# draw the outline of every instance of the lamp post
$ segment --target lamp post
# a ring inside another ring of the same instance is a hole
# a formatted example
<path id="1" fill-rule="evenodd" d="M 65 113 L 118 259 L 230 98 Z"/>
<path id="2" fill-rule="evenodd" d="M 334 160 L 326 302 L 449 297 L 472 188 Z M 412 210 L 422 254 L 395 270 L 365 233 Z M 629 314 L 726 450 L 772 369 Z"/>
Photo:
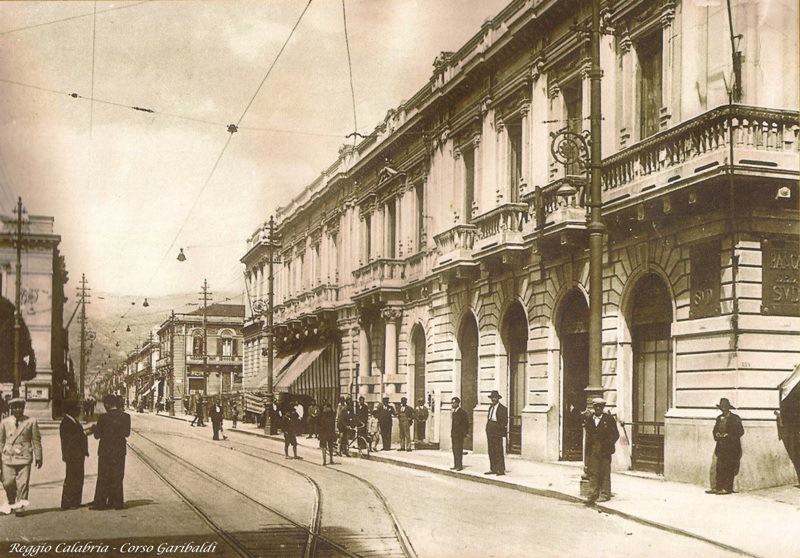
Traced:
<path id="1" fill-rule="evenodd" d="M 603 74 L 600 64 L 600 0 L 592 0 L 591 27 L 590 39 L 591 47 L 590 90 L 590 194 L 589 198 L 590 212 L 588 226 L 589 244 L 589 384 L 586 389 L 587 399 L 603 395 L 602 378 L 602 263 L 603 239 L 605 228 L 602 218 L 601 181 L 602 177 L 601 146 L 601 79 Z"/>

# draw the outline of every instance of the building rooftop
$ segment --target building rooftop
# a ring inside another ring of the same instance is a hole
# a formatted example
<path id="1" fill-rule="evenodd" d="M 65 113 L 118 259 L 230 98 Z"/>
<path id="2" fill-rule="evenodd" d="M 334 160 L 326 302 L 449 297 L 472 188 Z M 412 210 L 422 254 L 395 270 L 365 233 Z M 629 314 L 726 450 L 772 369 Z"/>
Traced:
<path id="1" fill-rule="evenodd" d="M 214 303 L 207 307 L 205 311 L 207 316 L 221 317 L 244 318 L 245 314 L 245 306 L 241 305 Z M 203 307 L 187 314 L 190 315 L 195 315 L 202 316 L 204 312 Z"/>

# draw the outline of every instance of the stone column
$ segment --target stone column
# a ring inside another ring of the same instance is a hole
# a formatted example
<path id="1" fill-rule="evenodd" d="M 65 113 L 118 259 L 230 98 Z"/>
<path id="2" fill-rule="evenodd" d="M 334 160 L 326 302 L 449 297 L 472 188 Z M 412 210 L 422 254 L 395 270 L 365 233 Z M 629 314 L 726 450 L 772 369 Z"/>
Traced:
<path id="1" fill-rule="evenodd" d="M 466 222 L 467 215 L 465 213 L 460 202 L 465 196 L 465 174 L 464 163 L 461 157 L 462 153 L 460 147 L 453 147 L 453 173 L 452 196 L 450 201 L 451 217 L 455 218 L 451 221 L 445 221 L 445 223 L 453 222 L 458 223 L 462 223 Z M 445 225 L 444 230 L 450 227 Z"/>
<path id="2" fill-rule="evenodd" d="M 495 207 L 511 199 L 510 194 L 510 184 L 508 168 L 508 130 L 502 117 L 498 117 L 496 124 L 496 151 L 495 184 L 497 185 L 495 195 L 495 199 L 491 205 Z"/>
<path id="3" fill-rule="evenodd" d="M 481 140 L 482 136 L 480 134 L 476 134 L 473 138 L 473 151 L 474 167 L 473 206 L 475 207 L 467 208 L 470 212 L 469 218 L 471 222 L 472 216 L 477 216 L 480 212 L 480 204 L 483 180 L 482 182 L 483 162 L 482 157 Z"/>
<path id="4" fill-rule="evenodd" d="M 369 343 L 367 335 L 367 329 L 368 325 L 363 318 L 359 320 L 360 327 L 358 328 L 358 348 L 359 352 L 358 356 L 359 372 L 359 376 L 366 376 L 371 375 L 369 352 Z"/>
<path id="5" fill-rule="evenodd" d="M 559 83 L 554 81 L 548 86 L 547 95 L 549 99 L 550 113 L 548 128 L 548 133 L 553 133 L 560 129 L 566 125 L 566 112 L 563 98 Z M 557 178 L 560 174 L 562 167 L 554 158 L 551 154 L 548 158 L 549 180 L 551 181 Z"/>
<path id="6" fill-rule="evenodd" d="M 385 322 L 385 347 L 384 374 L 381 378 L 381 394 L 385 393 L 384 383 L 385 376 L 393 376 L 397 374 L 397 323 L 402 314 L 401 310 L 396 308 L 385 308 L 381 311 L 381 315 Z"/>
<path id="7" fill-rule="evenodd" d="M 522 136 L 521 155 L 521 171 L 520 184 L 524 183 L 526 187 L 530 185 L 531 167 L 530 161 L 531 159 L 531 140 L 530 119 L 529 117 L 531 108 L 530 101 L 522 104 L 519 110 L 521 125 Z M 512 184 L 511 188 L 518 188 L 521 186 Z M 520 191 L 519 193 L 520 197 L 524 192 Z"/>
<path id="8" fill-rule="evenodd" d="M 675 17 L 675 5 L 668 2 L 663 8 L 661 17 L 662 31 L 662 100 L 659 114 L 660 120 L 659 129 L 664 130 L 668 128 L 674 111 L 672 96 L 672 90 L 673 74 L 676 70 L 673 43 L 673 29 L 672 25 Z"/>
<path id="9" fill-rule="evenodd" d="M 619 138 L 619 142 L 620 148 L 625 148 L 634 141 L 632 136 L 633 118 L 633 112 L 635 108 L 634 65 L 634 55 L 632 51 L 632 41 L 626 29 L 623 35 L 619 39 L 619 51 L 621 58 L 621 79 L 622 83 L 621 92 L 621 108 Z"/>

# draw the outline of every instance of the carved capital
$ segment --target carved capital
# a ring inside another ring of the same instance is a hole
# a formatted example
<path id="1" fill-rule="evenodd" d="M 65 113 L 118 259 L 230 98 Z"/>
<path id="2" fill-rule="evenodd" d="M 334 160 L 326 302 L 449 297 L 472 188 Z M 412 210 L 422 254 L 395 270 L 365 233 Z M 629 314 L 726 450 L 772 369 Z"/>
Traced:
<path id="1" fill-rule="evenodd" d="M 626 28 L 626 30 L 624 30 L 619 39 L 619 43 L 618 43 L 620 54 L 624 55 L 629 53 L 632 47 L 632 41 L 628 32 Z"/>
<path id="2" fill-rule="evenodd" d="M 523 118 L 527 117 L 530 111 L 531 107 L 530 101 L 526 101 L 521 104 L 518 110 L 520 116 Z"/>
<path id="3" fill-rule="evenodd" d="M 548 89 L 548 95 L 549 99 L 556 99 L 561 93 L 561 91 L 559 83 L 554 81 L 555 82 L 551 83 Z"/>
<path id="4" fill-rule="evenodd" d="M 479 149 L 481 141 L 481 135 L 479 134 L 475 134 L 472 139 L 472 143 L 473 147 L 475 150 Z"/>
<path id="5" fill-rule="evenodd" d="M 387 322 L 394 322 L 400 319 L 402 315 L 402 310 L 398 308 L 387 307 L 382 309 L 380 313 L 382 318 Z"/>
<path id="6" fill-rule="evenodd" d="M 531 77 L 533 81 L 537 81 L 541 76 L 543 72 L 544 66 L 545 61 L 543 55 L 537 55 L 534 59 L 531 68 Z"/>
<path id="7" fill-rule="evenodd" d="M 487 96 L 481 101 L 481 108 L 480 106 L 481 115 L 485 115 L 492 107 L 492 101 L 491 97 Z"/>
<path id="8" fill-rule="evenodd" d="M 459 160 L 461 157 L 461 149 L 457 147 L 456 146 L 453 150 L 453 156 L 455 160 Z"/>

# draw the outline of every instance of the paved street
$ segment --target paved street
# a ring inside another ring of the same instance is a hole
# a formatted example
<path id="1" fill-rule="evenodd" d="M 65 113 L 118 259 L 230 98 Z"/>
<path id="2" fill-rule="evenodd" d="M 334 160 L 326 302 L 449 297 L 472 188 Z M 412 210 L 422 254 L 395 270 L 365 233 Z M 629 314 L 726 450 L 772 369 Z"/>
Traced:
<path id="1" fill-rule="evenodd" d="M 230 431 L 228 441 L 212 442 L 210 427 L 192 428 L 186 423 L 153 416 L 134 416 L 134 432 L 130 439 L 126 481 L 127 510 L 96 512 L 85 509 L 59 512 L 61 464 L 58 460 L 56 430 L 45 430 L 46 467 L 35 473 L 31 507 L 21 518 L 2 517 L 3 551 L 10 554 L 9 542 L 41 542 L 76 541 L 109 544 L 107 555 L 130 554 L 130 544 L 148 545 L 216 543 L 215 556 L 379 555 L 384 556 L 559 556 L 579 554 L 626 556 L 725 556 L 731 554 L 709 544 L 642 525 L 576 504 L 422 471 L 351 458 L 334 467 L 322 468 L 319 453 L 301 447 L 302 460 L 285 460 L 281 443 Z M 87 502 L 93 493 L 96 445 L 92 444 L 83 501 Z"/>

